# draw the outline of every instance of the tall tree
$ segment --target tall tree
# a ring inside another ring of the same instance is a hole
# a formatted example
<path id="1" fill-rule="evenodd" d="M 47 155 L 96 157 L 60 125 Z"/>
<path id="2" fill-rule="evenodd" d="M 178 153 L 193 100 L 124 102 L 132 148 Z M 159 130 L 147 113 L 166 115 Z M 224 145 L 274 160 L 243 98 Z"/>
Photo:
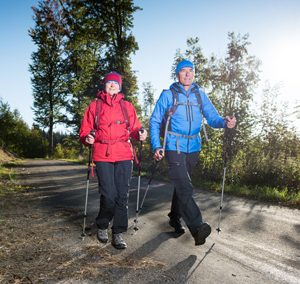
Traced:
<path id="1" fill-rule="evenodd" d="M 136 76 L 132 70 L 131 61 L 131 57 L 138 49 L 138 45 L 131 31 L 133 27 L 133 14 L 141 8 L 134 5 L 134 0 L 102 0 L 101 2 L 97 1 L 98 3 L 99 11 L 103 19 L 104 25 L 102 28 L 106 31 L 107 40 L 104 48 L 105 50 L 105 57 L 107 64 L 107 71 L 114 70 L 123 75 L 123 84 L 122 88 L 128 100 L 135 104 L 137 102 L 134 98 L 137 94 L 138 89 Z"/>
<path id="2" fill-rule="evenodd" d="M 253 56 L 248 55 L 248 34 L 242 36 L 228 33 L 229 41 L 227 49 L 227 55 L 225 59 L 218 59 L 213 55 L 208 58 L 205 57 L 199 44 L 199 38 L 189 38 L 187 41 L 187 49 L 184 54 L 177 50 L 174 61 L 173 70 L 173 76 L 175 79 L 175 65 L 183 58 L 188 58 L 194 62 L 196 71 L 195 78 L 195 82 L 202 87 L 204 87 L 209 96 L 221 115 L 236 115 L 238 119 L 238 126 L 237 131 L 227 131 L 225 135 L 221 135 L 221 131 L 213 131 L 208 127 L 208 136 L 210 137 L 209 148 L 205 143 L 201 155 L 204 157 L 201 159 L 203 168 L 210 167 L 212 175 L 214 175 L 217 160 L 221 160 L 221 152 L 226 153 L 231 161 L 238 151 L 247 145 L 247 140 L 250 136 L 252 124 L 250 106 L 252 100 L 254 89 L 258 80 L 258 69 L 260 62 Z M 223 150 L 219 147 L 222 142 Z"/>
<path id="3" fill-rule="evenodd" d="M 144 82 L 142 85 L 143 89 L 142 93 L 143 97 L 143 113 L 144 117 L 150 117 L 150 116 L 152 113 L 153 108 L 154 104 L 154 89 L 152 84 L 150 83 L 152 82 Z"/>
<path id="4" fill-rule="evenodd" d="M 66 101 L 64 86 L 64 67 L 62 59 L 63 49 L 63 29 L 61 23 L 61 12 L 58 1 L 55 0 L 39 1 L 38 7 L 33 7 L 35 26 L 29 30 L 29 34 L 37 47 L 36 51 L 32 53 L 32 62 L 29 67 L 32 74 L 31 80 L 33 89 L 34 103 L 33 101 L 34 120 L 40 127 L 48 129 L 49 145 L 49 155 L 52 156 L 53 152 L 53 133 L 54 125 L 63 121 Z"/>
<path id="5" fill-rule="evenodd" d="M 182 53 L 179 48 L 176 52 L 173 63 L 171 73 L 172 71 L 172 79 L 177 80 L 175 70 L 177 65 L 180 61 L 184 59 L 188 59 L 192 61 L 195 67 L 195 77 L 194 81 L 203 88 L 208 88 L 211 86 L 212 72 L 212 64 L 215 60 L 214 56 L 211 56 L 211 58 L 206 58 L 203 53 L 202 49 L 200 45 L 200 41 L 198 37 L 193 38 L 188 38 L 186 44 L 187 42 L 187 47 L 186 52 Z"/>
<path id="6" fill-rule="evenodd" d="M 100 71 L 101 61 L 101 50 L 105 40 L 101 26 L 103 26 L 103 22 L 102 18 L 96 17 L 92 5 L 94 1 L 59 0 L 63 11 L 65 40 L 64 43 L 64 58 L 66 70 L 66 77 L 67 93 L 69 102 L 67 108 L 69 116 L 66 124 L 74 129 L 77 134 L 78 132 L 84 110 L 91 99 L 95 94 L 99 88 L 100 76 L 105 73 Z"/>
<path id="7" fill-rule="evenodd" d="M 250 106 L 253 99 L 254 90 L 259 80 L 259 71 L 260 61 L 255 57 L 248 54 L 248 47 L 250 43 L 248 40 L 249 34 L 241 35 L 232 32 L 228 34 L 229 41 L 227 49 L 227 55 L 224 61 L 222 60 L 220 63 L 215 76 L 213 84 L 213 92 L 217 93 L 217 103 L 220 105 L 224 115 L 235 115 L 237 118 L 237 127 L 235 131 L 228 131 L 224 137 L 223 143 L 223 147 L 228 150 L 229 159 L 230 161 L 237 152 L 247 146 L 247 142 L 250 137 L 252 127 L 254 123 L 254 119 L 251 113 Z"/>
<path id="8" fill-rule="evenodd" d="M 80 125 L 81 119 L 83 112 L 91 98 L 94 97 L 97 90 L 102 87 L 101 80 L 107 72 L 114 70 L 122 74 L 123 78 L 123 91 L 129 100 L 137 106 L 136 94 L 137 88 L 136 77 L 131 69 L 131 63 L 130 56 L 137 50 L 137 44 L 130 31 L 133 26 L 133 14 L 138 8 L 133 5 L 133 1 L 123 0 L 96 0 L 86 1 L 66 0 L 64 1 L 60 0 L 63 9 L 63 13 L 65 20 L 66 44 L 65 42 L 66 61 L 66 65 L 68 69 L 68 78 L 69 102 L 68 111 L 70 115 L 69 125 L 75 127 L 76 133 Z"/>

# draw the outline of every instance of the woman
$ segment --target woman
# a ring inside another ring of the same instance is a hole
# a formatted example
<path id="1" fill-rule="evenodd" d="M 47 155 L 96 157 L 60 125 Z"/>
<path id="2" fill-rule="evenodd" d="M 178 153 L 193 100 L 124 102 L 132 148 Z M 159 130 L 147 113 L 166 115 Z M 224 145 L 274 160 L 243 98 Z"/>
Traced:
<path id="1" fill-rule="evenodd" d="M 127 231 L 128 225 L 128 197 L 129 183 L 132 171 L 133 149 L 130 138 L 137 140 L 144 141 L 148 135 L 145 130 L 141 131 L 142 127 L 137 117 L 136 112 L 133 106 L 130 102 L 124 100 L 124 95 L 120 93 L 122 85 L 122 80 L 121 75 L 115 72 L 111 72 L 104 77 L 105 90 L 97 93 L 96 98 L 88 107 L 85 111 L 80 130 L 80 141 L 86 145 L 93 145 L 93 161 L 96 165 L 96 171 L 98 179 L 100 196 L 100 208 L 99 213 L 96 219 L 98 230 L 97 236 L 100 241 L 106 243 L 108 240 L 108 226 L 113 219 L 112 232 L 112 245 L 118 249 L 125 249 L 127 246 L 123 238 L 122 233 Z"/>

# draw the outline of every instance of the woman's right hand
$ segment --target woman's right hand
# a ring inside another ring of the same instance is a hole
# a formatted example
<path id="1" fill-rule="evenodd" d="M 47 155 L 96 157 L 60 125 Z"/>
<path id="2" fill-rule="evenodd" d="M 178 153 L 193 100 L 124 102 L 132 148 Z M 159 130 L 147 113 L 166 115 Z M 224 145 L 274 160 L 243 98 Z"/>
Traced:
<path id="1" fill-rule="evenodd" d="M 87 144 L 92 144 L 90 145 L 94 144 L 95 140 L 94 136 L 90 134 L 86 136 L 85 141 Z"/>

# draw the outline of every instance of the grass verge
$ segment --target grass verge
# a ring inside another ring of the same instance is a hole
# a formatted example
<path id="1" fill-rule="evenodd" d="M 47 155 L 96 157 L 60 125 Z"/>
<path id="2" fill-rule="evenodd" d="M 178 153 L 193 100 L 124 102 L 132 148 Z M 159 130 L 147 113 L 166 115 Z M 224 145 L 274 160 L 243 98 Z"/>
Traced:
<path id="1" fill-rule="evenodd" d="M 277 204 L 295 208 L 300 209 L 300 192 L 296 190 L 294 191 L 290 190 L 287 188 L 280 189 L 272 187 L 264 186 L 251 186 L 232 184 L 226 184 L 224 190 L 225 193 L 237 196 L 249 198 L 256 200 L 270 202 Z M 222 186 L 218 183 L 207 182 L 203 183 L 196 182 L 195 186 L 198 186 L 203 188 L 212 190 L 216 192 L 221 192 Z"/>
<path id="2" fill-rule="evenodd" d="M 15 168 L 21 165 L 21 161 L 11 161 L 7 163 L 0 163 L 0 197 L 6 196 L 6 195 L 18 192 L 24 189 L 25 189 L 25 187 L 20 185 L 17 181 L 16 179 L 17 175 Z"/>

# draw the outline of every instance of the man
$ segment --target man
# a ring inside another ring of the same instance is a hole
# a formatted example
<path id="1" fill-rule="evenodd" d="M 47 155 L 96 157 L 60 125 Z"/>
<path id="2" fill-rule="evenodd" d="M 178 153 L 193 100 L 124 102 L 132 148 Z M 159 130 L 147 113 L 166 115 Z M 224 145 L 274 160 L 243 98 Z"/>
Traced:
<path id="1" fill-rule="evenodd" d="M 225 119 L 220 116 L 205 93 L 193 82 L 194 78 L 194 67 L 193 63 L 187 60 L 183 60 L 176 66 L 176 74 L 179 81 L 172 84 L 169 90 L 164 90 L 160 96 L 150 119 L 150 130 L 151 146 L 154 152 L 154 158 L 158 161 L 166 156 L 168 163 L 170 180 L 174 183 L 174 190 L 171 207 L 171 211 L 168 215 L 170 219 L 169 224 L 174 228 L 176 232 L 181 234 L 185 232 L 185 228 L 181 225 L 181 216 L 189 229 L 195 241 L 195 245 L 202 245 L 211 232 L 211 226 L 207 223 L 203 222 L 200 210 L 193 197 L 193 189 L 190 177 L 192 171 L 198 160 L 199 151 L 201 150 L 201 138 L 199 134 L 203 123 L 202 113 L 210 126 L 214 128 L 235 128 L 236 118 L 227 116 Z M 165 121 L 166 113 L 169 114 L 167 122 L 165 126 L 164 141 L 163 148 L 160 142 L 160 136 L 162 121 Z"/>
<path id="2" fill-rule="evenodd" d="M 122 233 L 127 231 L 128 225 L 128 198 L 129 182 L 131 177 L 133 154 L 133 148 L 130 141 L 130 137 L 136 140 L 144 141 L 147 136 L 146 130 L 143 130 L 132 104 L 124 100 L 124 95 L 120 92 L 122 84 L 122 79 L 120 75 L 114 71 L 104 76 L 105 90 L 98 93 L 96 99 L 92 101 L 86 110 L 82 122 L 80 132 L 80 141 L 86 145 L 93 145 L 93 156 L 92 158 L 96 165 L 96 169 L 101 197 L 100 198 L 100 208 L 96 223 L 98 227 L 98 239 L 105 244 L 108 240 L 108 226 L 113 219 L 112 234 L 112 245 L 118 249 L 125 249 L 127 245 L 123 238 Z"/>

